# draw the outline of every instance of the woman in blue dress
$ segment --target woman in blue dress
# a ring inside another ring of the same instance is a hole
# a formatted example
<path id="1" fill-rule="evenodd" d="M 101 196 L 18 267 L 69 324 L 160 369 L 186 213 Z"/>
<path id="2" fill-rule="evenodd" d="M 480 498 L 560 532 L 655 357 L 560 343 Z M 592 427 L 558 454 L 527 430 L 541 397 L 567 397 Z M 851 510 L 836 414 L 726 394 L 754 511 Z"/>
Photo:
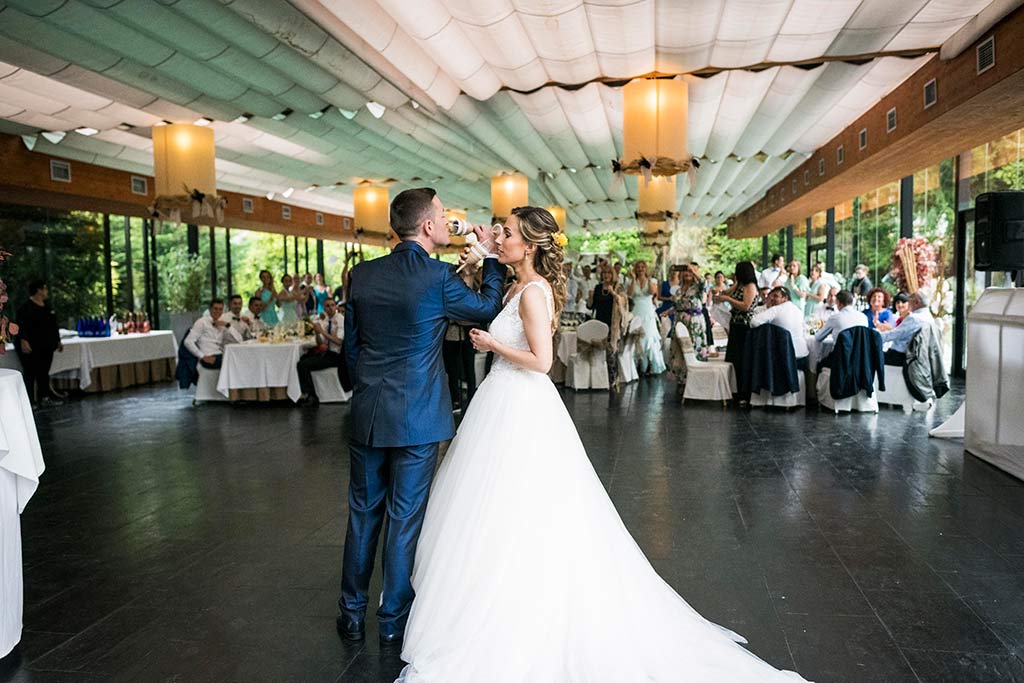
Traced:
<path id="1" fill-rule="evenodd" d="M 325 300 L 331 296 L 331 289 L 325 284 L 323 275 L 317 272 L 314 276 L 314 284 L 313 289 L 316 305 L 316 313 L 323 313 L 323 305 Z"/>
<path id="2" fill-rule="evenodd" d="M 888 292 L 881 288 L 872 288 L 867 295 L 867 299 L 869 307 L 863 311 L 868 321 L 868 327 L 872 329 L 876 329 L 876 323 L 888 323 L 895 326 L 895 317 L 893 313 L 890 309 L 890 296 Z"/>
<path id="3" fill-rule="evenodd" d="M 264 309 L 260 319 L 268 326 L 273 326 L 279 323 L 276 306 L 276 300 L 277 294 L 272 275 L 269 270 L 261 270 L 259 276 L 261 283 L 261 287 L 255 291 L 255 295 L 264 303 Z"/>

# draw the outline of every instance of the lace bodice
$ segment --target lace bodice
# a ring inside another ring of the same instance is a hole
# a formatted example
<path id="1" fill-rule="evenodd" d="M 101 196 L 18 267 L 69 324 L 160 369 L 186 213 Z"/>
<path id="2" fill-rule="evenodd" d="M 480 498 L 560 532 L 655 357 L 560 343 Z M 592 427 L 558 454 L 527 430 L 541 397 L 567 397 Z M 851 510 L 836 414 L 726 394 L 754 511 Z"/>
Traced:
<path id="1" fill-rule="evenodd" d="M 551 292 L 547 285 L 538 281 L 531 281 L 518 292 L 510 297 L 501 311 L 489 326 L 489 331 L 494 338 L 503 344 L 518 350 L 529 350 L 529 344 L 525 334 L 524 326 L 519 311 L 519 304 L 522 294 L 531 286 L 538 286 L 544 293 L 550 319 L 553 314 L 553 300 Z M 492 372 L 500 370 L 514 370 L 525 372 L 529 371 L 501 357 L 496 354 L 492 368 Z"/>

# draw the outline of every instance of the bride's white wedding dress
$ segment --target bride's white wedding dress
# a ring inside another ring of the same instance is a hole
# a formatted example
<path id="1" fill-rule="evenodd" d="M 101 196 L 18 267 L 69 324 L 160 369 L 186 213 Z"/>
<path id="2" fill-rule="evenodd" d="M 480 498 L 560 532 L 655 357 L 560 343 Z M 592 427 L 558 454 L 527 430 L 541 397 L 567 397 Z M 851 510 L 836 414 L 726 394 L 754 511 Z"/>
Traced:
<path id="1" fill-rule="evenodd" d="M 681 598 L 656 573 L 623 524 L 587 456 L 574 425 L 554 385 L 545 374 L 526 370 L 499 357 L 476 393 L 435 479 L 417 552 L 413 580 L 416 596 L 406 631 L 402 658 L 409 663 L 398 680 L 402 683 L 758 683 L 803 681 L 796 673 L 778 671 L 741 647 L 742 637 L 704 619 Z M 518 349 L 529 349 L 519 314 L 520 292 L 512 297 L 489 328 L 496 340 Z M 543 288 L 551 308 L 550 290 L 542 283 L 529 283 Z"/>

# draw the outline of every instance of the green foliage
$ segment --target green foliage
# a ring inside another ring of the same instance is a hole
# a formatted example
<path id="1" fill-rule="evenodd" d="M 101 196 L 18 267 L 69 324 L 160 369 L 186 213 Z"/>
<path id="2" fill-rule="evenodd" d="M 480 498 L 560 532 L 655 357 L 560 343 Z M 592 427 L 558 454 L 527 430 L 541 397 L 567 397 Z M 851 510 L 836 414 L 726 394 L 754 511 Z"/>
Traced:
<path id="1" fill-rule="evenodd" d="M 656 254 L 654 249 L 642 245 L 637 229 L 625 229 L 598 233 L 580 232 L 568 236 L 569 241 L 568 251 L 584 255 L 606 255 L 613 252 L 616 259 L 620 258 L 620 254 L 624 253 L 626 263 L 631 263 L 638 260 L 646 260 L 649 264 L 653 264 Z"/>
<path id="2" fill-rule="evenodd" d="M 706 242 L 703 263 L 698 256 L 697 261 L 701 264 L 701 272 L 714 272 L 720 270 L 729 278 L 735 272 L 736 264 L 742 261 L 752 261 L 756 264 L 760 263 L 762 253 L 762 243 L 760 238 L 733 239 L 727 235 L 727 227 L 724 223 L 712 228 Z"/>
<path id="3" fill-rule="evenodd" d="M 158 256 L 158 268 L 162 282 L 161 298 L 166 310 L 173 312 L 193 312 L 201 309 L 203 301 L 204 288 L 208 288 L 209 262 L 200 255 L 189 255 L 186 246 L 175 246 Z"/>
<path id="4" fill-rule="evenodd" d="M 0 204 L 0 245 L 12 255 L 0 265 L 0 276 L 7 284 L 10 301 L 6 309 L 11 316 L 28 297 L 26 287 L 29 280 L 40 277 L 48 281 L 50 293 L 50 301 L 61 324 L 78 317 L 105 314 L 105 300 L 102 218 L 99 214 L 84 212 L 67 212 Z"/>

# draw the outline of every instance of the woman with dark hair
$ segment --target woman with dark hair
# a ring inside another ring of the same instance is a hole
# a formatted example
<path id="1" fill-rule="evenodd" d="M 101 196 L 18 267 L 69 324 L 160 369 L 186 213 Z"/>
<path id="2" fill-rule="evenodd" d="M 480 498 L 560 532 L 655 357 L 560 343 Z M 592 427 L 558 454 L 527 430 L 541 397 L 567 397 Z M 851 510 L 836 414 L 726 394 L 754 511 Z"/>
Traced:
<path id="1" fill-rule="evenodd" d="M 893 299 L 893 306 L 895 310 L 894 318 L 896 319 L 895 326 L 899 326 L 906 318 L 910 314 L 909 295 L 904 292 L 899 292 Z"/>
<path id="2" fill-rule="evenodd" d="M 763 301 L 757 286 L 757 273 L 752 263 L 747 261 L 737 263 L 735 274 L 736 282 L 731 290 L 732 294 L 724 293 L 715 296 L 715 303 L 728 302 L 731 307 L 729 335 L 725 361 L 733 364 L 737 378 L 742 377 L 742 366 L 744 350 L 750 321 L 756 308 L 763 306 Z M 741 392 L 737 394 L 740 405 L 749 404 L 749 392 Z"/>
<path id="3" fill-rule="evenodd" d="M 876 323 L 884 323 L 895 324 L 895 317 L 890 309 L 890 295 L 886 290 L 877 287 L 871 289 L 866 295 L 869 307 L 863 311 L 868 320 L 868 327 L 871 329 L 876 329 Z"/>

